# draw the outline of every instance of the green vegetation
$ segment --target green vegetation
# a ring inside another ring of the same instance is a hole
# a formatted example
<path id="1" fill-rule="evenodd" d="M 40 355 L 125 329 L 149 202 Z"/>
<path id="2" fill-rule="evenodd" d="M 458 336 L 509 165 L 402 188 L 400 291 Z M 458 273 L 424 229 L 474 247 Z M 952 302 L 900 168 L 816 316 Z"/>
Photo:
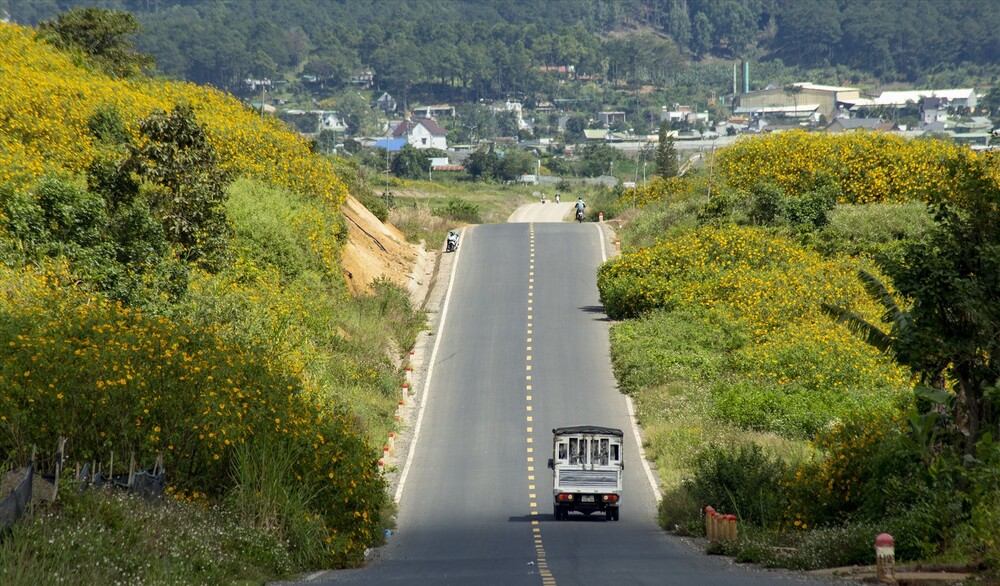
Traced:
<path id="1" fill-rule="evenodd" d="M 596 76 L 612 84 L 674 86 L 700 85 L 722 92 L 732 83 L 728 63 L 717 69 L 689 65 L 693 58 L 709 57 L 762 59 L 770 67 L 826 68 L 837 77 L 868 75 L 885 81 L 935 79 L 963 69 L 970 73 L 992 63 L 997 46 L 990 32 L 1000 27 L 990 3 L 971 0 L 949 4 L 946 8 L 918 0 L 872 4 L 859 0 L 831 3 L 821 0 L 787 3 L 774 0 L 599 0 L 567 0 L 540 5 L 526 0 L 491 2 L 426 0 L 382 2 L 377 8 L 366 2 L 337 3 L 317 12 L 305 1 L 275 4 L 259 0 L 241 6 L 175 1 L 122 0 L 110 4 L 136 13 L 145 30 L 138 37 L 139 48 L 153 55 L 164 73 L 232 89 L 245 77 L 282 77 L 285 73 L 302 71 L 317 78 L 316 85 L 344 86 L 352 74 L 365 67 L 374 70 L 380 88 L 407 100 L 418 94 L 463 95 L 470 98 L 502 97 L 512 92 L 533 95 L 559 92 L 558 75 L 539 72 L 538 66 L 574 66 L 570 78 Z M 80 2 L 76 0 L 5 0 L 0 3 L 19 22 L 36 23 Z"/>
<path id="2" fill-rule="evenodd" d="M 707 504 L 743 520 L 740 541 L 719 547 L 739 560 L 800 569 L 870 563 L 872 534 L 886 530 L 896 537 L 897 560 L 941 559 L 980 563 L 996 572 L 1000 540 L 978 515 L 998 501 L 1000 460 L 993 434 L 997 424 L 995 341 L 996 303 L 987 297 L 1000 273 L 986 255 L 995 253 L 1000 190 L 995 157 L 966 155 L 923 161 L 913 152 L 900 152 L 915 165 L 944 165 L 937 183 L 913 190 L 908 202 L 841 203 L 846 188 L 871 195 L 864 178 L 872 169 L 857 161 L 859 175 L 794 175 L 812 153 L 796 153 L 791 135 L 738 146 L 736 154 L 789 149 L 751 183 L 743 172 L 716 180 L 709 200 L 710 179 L 699 173 L 621 193 L 616 210 L 627 223 L 621 235 L 627 250 L 599 270 L 599 289 L 608 314 L 623 320 L 612 328 L 612 360 L 622 391 L 634 395 L 651 457 L 656 460 L 665 492 L 659 516 L 664 527 L 697 534 L 703 530 L 699 509 Z M 834 154 L 873 137 L 825 139 Z M 928 152 L 950 153 L 946 145 L 919 145 Z"/>
<path id="3" fill-rule="evenodd" d="M 346 232 L 340 208 L 349 187 L 366 194 L 363 176 L 349 163 L 312 154 L 303 141 L 216 93 L 135 75 L 126 82 L 105 75 L 89 60 L 81 66 L 16 26 L 0 25 L 0 35 L 18 49 L 2 55 L 14 83 L 0 98 L 0 110 L 13 113 L 31 102 L 33 111 L 0 128 L 0 341 L 5 349 L 0 365 L 0 461 L 23 464 L 35 447 L 45 452 L 66 435 L 70 461 L 126 461 L 129 454 L 146 464 L 161 454 L 168 474 L 165 503 L 148 504 L 118 495 L 81 493 L 68 480 L 59 503 L 40 506 L 0 542 L 0 583 L 56 583 L 59 578 L 96 582 L 116 580 L 185 583 L 261 581 L 311 568 L 352 566 L 361 562 L 365 549 L 381 542 L 390 507 L 377 461 L 385 434 L 393 428 L 403 355 L 424 323 L 403 290 L 387 282 L 375 282 L 369 295 L 348 296 L 339 257 Z M 47 84 L 44 100 L 16 99 L 36 94 L 38 84 Z M 177 99 L 168 109 L 157 106 L 163 94 Z"/>

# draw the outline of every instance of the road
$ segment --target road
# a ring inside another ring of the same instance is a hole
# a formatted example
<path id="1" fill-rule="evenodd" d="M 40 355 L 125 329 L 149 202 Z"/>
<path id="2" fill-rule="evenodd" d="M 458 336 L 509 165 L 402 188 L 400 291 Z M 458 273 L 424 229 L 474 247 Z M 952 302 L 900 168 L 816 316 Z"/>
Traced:
<path id="1" fill-rule="evenodd" d="M 425 411 L 399 503 L 397 530 L 366 569 L 327 573 L 316 582 L 338 584 L 464 584 L 489 585 L 614 584 L 747 584 L 802 583 L 794 576 L 739 567 L 722 558 L 706 556 L 656 526 L 656 499 L 640 457 L 623 396 L 616 390 L 608 353 L 608 323 L 598 300 L 594 274 L 602 259 L 602 243 L 595 223 L 512 223 L 471 227 L 463 238 L 443 319 Z M 620 522 L 606 522 L 598 515 L 557 522 L 552 519 L 551 472 L 547 467 L 553 427 L 591 423 L 625 430 L 625 488 Z"/>
<path id="2" fill-rule="evenodd" d="M 509 223 L 542 222 L 560 222 L 567 218 L 572 212 L 575 200 L 557 203 L 553 201 L 548 201 L 545 203 L 535 203 L 523 205 L 517 208 L 511 215 L 508 220 Z"/>

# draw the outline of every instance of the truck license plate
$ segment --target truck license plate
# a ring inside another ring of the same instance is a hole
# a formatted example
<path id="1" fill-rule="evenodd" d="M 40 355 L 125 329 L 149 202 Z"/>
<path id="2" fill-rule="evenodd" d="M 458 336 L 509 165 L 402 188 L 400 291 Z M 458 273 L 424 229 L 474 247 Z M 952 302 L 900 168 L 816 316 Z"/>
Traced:
<path id="1" fill-rule="evenodd" d="M 592 503 L 595 501 L 595 497 L 592 495 L 583 495 L 581 499 L 581 502 L 588 503 Z"/>

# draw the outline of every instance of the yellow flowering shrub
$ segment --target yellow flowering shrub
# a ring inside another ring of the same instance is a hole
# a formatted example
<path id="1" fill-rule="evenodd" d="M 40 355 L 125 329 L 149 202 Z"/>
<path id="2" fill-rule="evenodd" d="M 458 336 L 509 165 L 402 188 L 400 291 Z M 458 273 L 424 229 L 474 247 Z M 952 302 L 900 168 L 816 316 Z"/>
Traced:
<path id="1" fill-rule="evenodd" d="M 747 342 L 730 351 L 728 360 L 737 378 L 714 381 L 712 415 L 742 427 L 774 431 L 791 436 L 807 436 L 833 419 L 846 417 L 855 412 L 890 409 L 897 391 L 908 385 L 907 372 L 819 311 L 823 302 L 848 308 L 877 323 L 880 313 L 856 277 L 857 264 L 845 258 L 827 259 L 787 239 L 758 228 L 705 226 L 623 255 L 599 269 L 598 284 L 604 306 L 612 318 L 633 317 L 655 309 L 721 314 L 747 335 Z"/>
<path id="2" fill-rule="evenodd" d="M 838 423 L 817 434 L 812 442 L 817 451 L 816 456 L 798 463 L 788 484 L 791 506 L 789 517 L 804 523 L 814 524 L 833 520 L 839 515 L 857 510 L 866 499 L 865 486 L 873 478 L 890 472 L 880 468 L 882 464 L 875 456 L 887 442 L 895 442 L 905 431 L 905 424 L 900 411 L 890 414 L 872 414 L 866 417 Z"/>
<path id="3" fill-rule="evenodd" d="M 326 522 L 332 563 L 356 563 L 378 534 L 379 512 L 385 497 L 382 477 L 375 466 L 376 452 L 365 444 L 358 420 L 343 410 L 331 408 L 328 398 L 311 393 L 284 361 L 278 363 L 254 347 L 230 342 L 222 337 L 179 320 L 153 316 L 76 290 L 65 267 L 47 272 L 0 269 L 0 343 L 5 349 L 0 361 L 0 423 L 7 432 L 0 436 L 0 452 L 27 446 L 53 446 L 58 435 L 70 436 L 69 452 L 73 458 L 106 460 L 111 450 L 134 453 L 146 463 L 162 452 L 173 489 L 182 494 L 221 496 L 231 485 L 234 448 L 252 438 L 290 447 L 288 453 L 299 454 L 292 467 L 299 482 L 306 484 L 316 496 L 310 505 Z"/>
<path id="4" fill-rule="evenodd" d="M 878 132 L 860 132 L 837 134 L 790 131 L 759 137 L 745 138 L 717 153 L 717 171 L 732 188 L 746 189 L 763 180 L 775 183 L 791 195 L 811 191 L 820 176 L 833 177 L 842 190 L 841 202 L 858 204 L 880 202 L 934 201 L 950 192 L 954 181 L 948 170 L 949 165 L 980 156 L 966 147 L 939 140 L 909 140 L 895 135 Z"/>
<path id="5" fill-rule="evenodd" d="M 671 199 L 679 194 L 687 191 L 690 183 L 681 177 L 670 177 L 666 178 L 657 176 L 648 182 L 625 191 L 620 197 L 621 201 L 633 203 L 639 207 L 644 207 L 653 203 Z"/>
<path id="6" fill-rule="evenodd" d="M 11 182 L 20 187 L 32 182 L 47 172 L 80 173 L 95 157 L 95 142 L 88 131 L 88 120 L 99 107 L 112 106 L 119 111 L 134 139 L 138 138 L 138 122 L 156 109 L 169 110 L 177 103 L 187 103 L 193 107 L 200 123 L 205 126 L 222 168 L 236 176 L 248 176 L 303 193 L 326 198 L 339 207 L 348 192 L 329 162 L 310 152 L 309 144 L 273 119 L 261 116 L 220 91 L 188 83 L 144 78 L 116 80 L 74 64 L 71 57 L 36 39 L 32 29 L 0 23 L 0 152 L 0 183 Z"/>

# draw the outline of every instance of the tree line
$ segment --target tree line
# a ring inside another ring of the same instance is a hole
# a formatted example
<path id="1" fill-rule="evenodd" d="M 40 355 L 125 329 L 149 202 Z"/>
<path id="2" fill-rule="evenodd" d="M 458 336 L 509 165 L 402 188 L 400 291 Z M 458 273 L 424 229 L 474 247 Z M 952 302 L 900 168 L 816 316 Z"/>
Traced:
<path id="1" fill-rule="evenodd" d="M 15 21 L 35 24 L 64 10 L 85 4 L 135 12 L 143 27 L 136 44 L 155 58 L 160 70 L 168 75 L 234 89 L 245 76 L 277 78 L 288 72 L 301 72 L 342 83 L 358 70 L 373 69 L 379 88 L 406 96 L 415 86 L 472 99 L 544 92 L 557 86 L 555 76 L 539 71 L 540 65 L 573 66 L 575 76 L 592 76 L 628 85 L 668 83 L 686 62 L 707 56 L 777 60 L 806 68 L 844 66 L 888 80 L 913 80 L 923 74 L 958 64 L 989 65 L 1000 51 L 1000 14 L 989 0 L 958 0 L 944 4 L 930 0 L 558 0 L 541 3 L 530 0 L 384 0 L 375 4 L 365 1 L 259 0 L 0 0 L 0 5 Z"/>

